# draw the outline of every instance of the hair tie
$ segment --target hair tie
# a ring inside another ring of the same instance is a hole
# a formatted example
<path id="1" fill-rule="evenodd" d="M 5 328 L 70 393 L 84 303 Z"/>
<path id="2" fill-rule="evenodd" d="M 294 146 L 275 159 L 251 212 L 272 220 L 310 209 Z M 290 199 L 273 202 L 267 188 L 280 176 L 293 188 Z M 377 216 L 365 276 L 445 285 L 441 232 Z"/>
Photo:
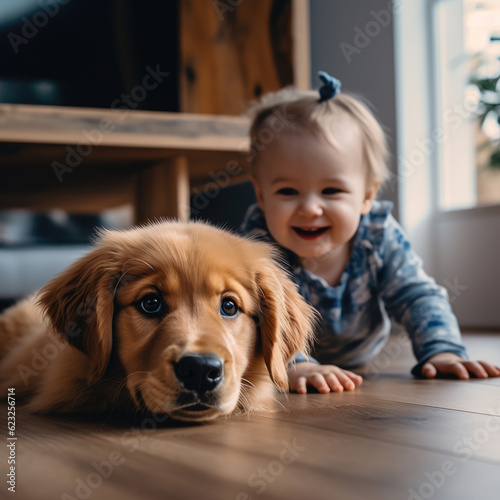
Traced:
<path id="1" fill-rule="evenodd" d="M 318 102 L 322 102 L 328 100 L 332 98 L 336 95 L 340 93 L 341 88 L 342 84 L 339 80 L 331 76 L 327 73 L 323 71 L 319 71 L 318 74 L 319 77 L 323 83 L 319 90 L 320 98 Z"/>

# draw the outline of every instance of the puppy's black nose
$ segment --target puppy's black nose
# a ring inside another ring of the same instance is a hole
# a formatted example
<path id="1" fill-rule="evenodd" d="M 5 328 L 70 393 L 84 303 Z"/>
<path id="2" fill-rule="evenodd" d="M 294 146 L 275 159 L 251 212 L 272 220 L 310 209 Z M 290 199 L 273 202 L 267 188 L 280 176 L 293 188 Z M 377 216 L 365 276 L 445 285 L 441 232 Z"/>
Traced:
<path id="1" fill-rule="evenodd" d="M 211 354 L 189 354 L 180 358 L 178 362 L 174 364 L 174 369 L 176 376 L 186 389 L 195 391 L 200 395 L 212 390 L 222 381 L 223 377 L 224 369 L 222 360 L 218 356 Z"/>

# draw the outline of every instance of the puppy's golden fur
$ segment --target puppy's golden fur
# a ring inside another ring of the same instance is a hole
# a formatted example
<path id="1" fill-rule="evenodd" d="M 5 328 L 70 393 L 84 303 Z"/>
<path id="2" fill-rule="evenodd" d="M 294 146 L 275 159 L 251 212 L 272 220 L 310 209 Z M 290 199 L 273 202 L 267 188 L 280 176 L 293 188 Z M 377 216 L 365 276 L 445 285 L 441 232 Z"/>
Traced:
<path id="1" fill-rule="evenodd" d="M 274 252 L 268 244 L 242 238 L 201 223 L 160 222 L 126 231 L 110 231 L 102 234 L 93 250 L 44 287 L 38 295 L 14 305 L 0 317 L 0 394 L 7 395 L 7 388 L 14 387 L 18 397 L 26 397 L 29 410 L 37 412 L 101 412 L 143 410 L 165 414 L 177 419 L 199 421 L 261 408 L 272 395 L 272 381 L 282 392 L 288 389 L 287 364 L 296 352 L 307 352 L 315 316 L 276 261 Z M 190 382 L 191 368 L 179 368 L 186 358 L 188 363 L 207 364 L 201 377 L 207 385 L 202 388 Z M 214 360 L 220 361 L 215 373 L 211 366 Z"/>

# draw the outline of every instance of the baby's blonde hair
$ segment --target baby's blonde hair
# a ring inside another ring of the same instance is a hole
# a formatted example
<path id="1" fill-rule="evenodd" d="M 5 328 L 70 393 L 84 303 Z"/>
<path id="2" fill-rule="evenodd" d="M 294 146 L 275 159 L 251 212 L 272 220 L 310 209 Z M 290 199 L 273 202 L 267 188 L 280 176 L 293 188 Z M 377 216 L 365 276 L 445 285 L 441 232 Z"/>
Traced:
<path id="1" fill-rule="evenodd" d="M 279 91 L 266 94 L 256 105 L 249 109 L 248 113 L 252 119 L 250 131 L 251 147 L 250 159 L 252 168 L 252 174 L 256 175 L 256 165 L 259 155 L 259 151 L 265 150 L 265 145 L 271 142 L 276 135 L 283 131 L 299 131 L 308 130 L 337 148 L 341 146 L 335 138 L 336 125 L 342 126 L 341 120 L 347 117 L 357 125 L 361 133 L 363 149 L 363 157 L 367 170 L 367 186 L 375 182 L 383 183 L 387 176 L 388 147 L 386 138 L 382 128 L 367 106 L 360 99 L 341 92 L 331 99 L 319 103 L 319 93 L 315 91 L 301 91 L 288 87 Z"/>

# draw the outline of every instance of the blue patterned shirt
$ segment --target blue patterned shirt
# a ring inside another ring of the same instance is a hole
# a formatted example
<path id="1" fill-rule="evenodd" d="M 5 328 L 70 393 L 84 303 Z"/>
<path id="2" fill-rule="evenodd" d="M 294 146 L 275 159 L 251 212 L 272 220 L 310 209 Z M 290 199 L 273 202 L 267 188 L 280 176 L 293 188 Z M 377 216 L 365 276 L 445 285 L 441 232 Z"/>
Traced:
<path id="1" fill-rule="evenodd" d="M 322 319 L 311 355 L 320 362 L 339 365 L 344 368 L 355 368 L 366 364 L 382 350 L 389 336 L 392 318 L 403 326 L 409 335 L 418 363 L 411 372 L 418 376 L 425 361 L 439 352 L 451 352 L 467 359 L 458 324 L 449 304 L 447 291 L 424 272 L 421 260 L 413 250 L 401 227 L 391 214 L 393 203 L 386 201 L 374 201 L 371 211 L 360 218 L 360 223 L 354 238 L 352 254 L 337 286 L 331 287 L 320 277 L 303 268 L 295 254 L 281 247 L 292 276 L 299 288 L 302 295 L 320 314 Z M 251 235 L 277 244 L 268 231 L 264 215 L 256 203 L 248 209 L 245 219 L 240 229 L 243 234 Z M 296 362 L 307 360 L 302 356 L 297 356 Z"/>

